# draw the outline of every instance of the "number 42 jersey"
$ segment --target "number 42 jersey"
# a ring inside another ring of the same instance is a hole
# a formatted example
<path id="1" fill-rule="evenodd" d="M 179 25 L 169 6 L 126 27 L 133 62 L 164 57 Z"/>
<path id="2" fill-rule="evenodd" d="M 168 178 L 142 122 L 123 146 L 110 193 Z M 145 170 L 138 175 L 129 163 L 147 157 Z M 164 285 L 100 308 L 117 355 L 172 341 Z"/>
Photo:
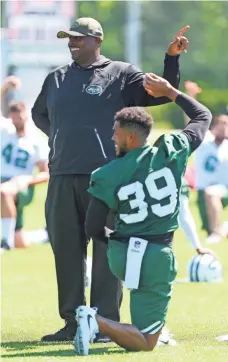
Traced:
<path id="1" fill-rule="evenodd" d="M 96 170 L 92 173 L 89 191 L 92 195 L 106 203 L 116 214 L 115 227 L 115 234 L 120 236 L 139 235 L 151 235 L 164 234 L 173 231 L 178 227 L 179 197 L 182 184 L 182 178 L 185 171 L 188 158 L 191 152 L 191 147 L 185 134 L 180 132 L 162 136 L 158 139 L 153 147 L 148 145 L 141 148 L 130 151 L 124 157 L 120 157 L 106 165 Z"/>
<path id="2" fill-rule="evenodd" d="M 1 179 L 5 181 L 17 176 L 22 175 L 30 175 L 32 174 L 37 163 L 39 161 L 48 159 L 48 149 L 47 142 L 36 132 L 31 130 L 30 129 L 26 135 L 21 137 L 17 135 L 15 128 L 9 119 L 2 119 L 0 124 L 1 142 Z"/>

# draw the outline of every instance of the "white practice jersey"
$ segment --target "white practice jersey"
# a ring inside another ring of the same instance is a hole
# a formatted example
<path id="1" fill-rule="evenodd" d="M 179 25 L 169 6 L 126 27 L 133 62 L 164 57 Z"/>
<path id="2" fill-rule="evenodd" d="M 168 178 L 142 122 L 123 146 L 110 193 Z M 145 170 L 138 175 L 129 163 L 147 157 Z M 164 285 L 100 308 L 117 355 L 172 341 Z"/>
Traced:
<path id="1" fill-rule="evenodd" d="M 222 185 L 228 186 L 228 140 L 224 140 L 222 144 L 218 146 L 214 141 L 212 137 L 205 137 L 204 141 L 200 146 L 195 152 L 194 159 L 196 170 L 196 187 L 198 190 L 202 190 L 211 185 L 221 184 Z"/>
<path id="2" fill-rule="evenodd" d="M 2 117 L 0 122 L 1 140 L 1 178 L 6 179 L 10 179 L 13 177 L 21 175 L 29 175 L 33 174 L 35 168 L 38 161 L 44 160 L 48 159 L 49 148 L 48 147 L 47 142 L 38 132 L 34 132 L 34 130 L 28 130 L 27 136 L 18 136 L 15 128 L 10 120 Z"/>
<path id="3" fill-rule="evenodd" d="M 208 130 L 205 135 L 204 140 L 205 141 L 210 141 L 214 140 L 215 137 L 214 136 L 210 130 Z"/>

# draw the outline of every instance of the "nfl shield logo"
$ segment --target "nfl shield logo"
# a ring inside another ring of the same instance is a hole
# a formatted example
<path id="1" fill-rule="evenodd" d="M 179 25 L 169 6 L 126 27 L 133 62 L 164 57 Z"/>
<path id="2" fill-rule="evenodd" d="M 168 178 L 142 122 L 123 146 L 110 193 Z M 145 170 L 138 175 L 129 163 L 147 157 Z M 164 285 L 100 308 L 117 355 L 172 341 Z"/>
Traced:
<path id="1" fill-rule="evenodd" d="M 136 242 L 135 240 L 134 246 L 135 248 L 139 248 L 141 244 L 141 242 L 137 240 Z"/>

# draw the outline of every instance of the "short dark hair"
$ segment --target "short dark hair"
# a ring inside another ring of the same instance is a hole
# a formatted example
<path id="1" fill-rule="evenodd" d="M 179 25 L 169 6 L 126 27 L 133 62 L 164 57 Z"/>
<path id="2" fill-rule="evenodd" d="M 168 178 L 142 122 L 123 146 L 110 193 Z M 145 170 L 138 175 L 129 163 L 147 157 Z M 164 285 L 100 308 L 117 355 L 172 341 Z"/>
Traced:
<path id="1" fill-rule="evenodd" d="M 148 137 L 152 128 L 153 122 L 153 120 L 151 116 L 143 109 L 145 108 L 137 107 L 127 107 L 129 108 L 124 108 L 115 114 L 115 121 L 119 122 L 121 128 L 127 128 L 140 132 L 143 136 Z"/>
<path id="2" fill-rule="evenodd" d="M 26 109 L 26 107 L 24 103 L 19 101 L 13 101 L 11 102 L 10 102 L 8 106 L 9 110 L 9 112 L 18 112 L 25 111 Z"/>
<path id="3" fill-rule="evenodd" d="M 212 129 L 218 124 L 221 117 L 226 117 L 227 119 L 228 115 L 228 114 L 222 113 L 220 114 L 216 114 L 218 115 L 213 116 L 212 121 L 210 125 L 210 130 Z"/>

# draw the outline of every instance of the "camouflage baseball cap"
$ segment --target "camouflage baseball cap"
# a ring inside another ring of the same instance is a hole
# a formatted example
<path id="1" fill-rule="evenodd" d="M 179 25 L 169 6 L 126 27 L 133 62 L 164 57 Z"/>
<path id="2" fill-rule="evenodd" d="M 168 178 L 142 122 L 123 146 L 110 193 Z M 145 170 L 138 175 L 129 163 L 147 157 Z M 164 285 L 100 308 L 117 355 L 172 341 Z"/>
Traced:
<path id="1" fill-rule="evenodd" d="M 103 30 L 99 22 L 92 18 L 86 17 L 84 18 L 80 18 L 73 22 L 69 30 L 63 31 L 62 30 L 57 33 L 57 37 L 60 38 L 66 38 L 70 36 L 90 36 L 97 37 L 101 39 L 103 39 L 104 33 L 103 35 Z"/>

